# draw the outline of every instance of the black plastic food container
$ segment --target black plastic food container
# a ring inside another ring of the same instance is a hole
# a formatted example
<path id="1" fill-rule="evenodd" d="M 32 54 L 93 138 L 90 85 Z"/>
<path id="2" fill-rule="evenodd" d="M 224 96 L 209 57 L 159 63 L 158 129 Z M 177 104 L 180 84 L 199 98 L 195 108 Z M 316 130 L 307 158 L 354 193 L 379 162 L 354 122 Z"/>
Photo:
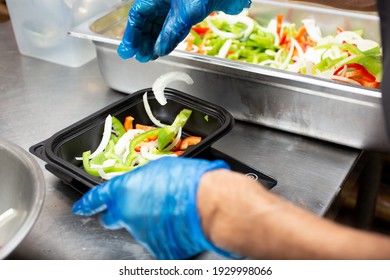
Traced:
<path id="1" fill-rule="evenodd" d="M 157 101 L 150 87 L 134 93 L 110 105 L 58 132 L 51 137 L 31 147 L 30 152 L 46 162 L 46 168 L 67 184 L 79 191 L 84 192 L 90 188 L 103 182 L 104 180 L 86 173 L 82 166 L 82 161 L 76 160 L 85 151 L 89 150 L 94 151 L 101 141 L 106 117 L 110 114 L 116 117 L 123 123 L 126 116 L 130 115 L 134 117 L 134 123 L 153 125 L 144 109 L 143 94 L 148 91 L 148 101 L 153 115 L 163 123 L 170 124 L 182 109 L 192 109 L 192 114 L 183 129 L 183 136 L 193 135 L 202 137 L 202 141 L 184 152 L 182 156 L 189 157 L 195 157 L 210 147 L 213 143 L 231 130 L 235 121 L 231 114 L 223 108 L 173 89 L 166 88 L 164 93 L 168 103 L 162 107 Z"/>

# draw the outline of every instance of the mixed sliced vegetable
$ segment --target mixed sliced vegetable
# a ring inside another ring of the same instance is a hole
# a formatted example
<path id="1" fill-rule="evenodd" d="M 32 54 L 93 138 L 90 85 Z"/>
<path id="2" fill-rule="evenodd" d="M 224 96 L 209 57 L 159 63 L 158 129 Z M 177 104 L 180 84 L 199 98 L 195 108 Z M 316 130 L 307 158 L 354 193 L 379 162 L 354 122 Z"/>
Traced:
<path id="1" fill-rule="evenodd" d="M 378 42 L 362 38 L 362 30 L 350 31 L 343 30 L 340 26 L 333 35 L 323 36 L 319 27 L 313 19 L 305 19 L 298 29 L 295 23 L 290 23 L 285 20 L 283 15 L 279 15 L 266 26 L 262 26 L 250 15 L 248 10 L 244 10 L 241 14 L 234 16 L 225 14 L 221 12 L 214 12 L 199 24 L 193 26 L 187 38 L 179 45 L 177 49 L 213 56 L 271 67 L 294 72 L 322 77 L 357 85 L 373 88 L 379 88 L 382 76 L 382 51 Z"/>
<path id="2" fill-rule="evenodd" d="M 144 107 L 147 114 L 154 125 L 152 126 L 144 124 L 136 123 L 134 117 L 130 115 L 125 117 L 123 123 L 113 116 L 108 115 L 105 120 L 103 135 L 100 143 L 95 151 L 91 153 L 90 150 L 83 152 L 82 157 L 76 157 L 77 160 L 82 160 L 84 170 L 91 175 L 100 177 L 107 180 L 132 170 L 147 163 L 152 160 L 167 156 L 180 156 L 190 147 L 196 145 L 201 142 L 202 137 L 198 136 L 188 136 L 184 137 L 182 132 L 183 128 L 192 114 L 192 110 L 188 109 L 182 109 L 176 116 L 173 122 L 169 125 L 163 124 L 157 119 L 153 115 L 148 102 L 147 95 L 147 91 L 143 96 Z M 154 84 L 156 99 L 166 105 L 166 100 L 164 94 L 164 88 L 175 76 L 177 80 L 183 80 L 191 83 L 192 79 L 187 74 L 183 73 L 179 75 L 175 72 L 170 72 L 160 77 Z"/>
<path id="3" fill-rule="evenodd" d="M 172 124 L 161 127 L 156 127 L 142 124 L 138 124 L 133 125 L 129 120 L 135 120 L 131 115 L 125 118 L 126 127 L 117 119 L 109 114 L 106 118 L 102 140 L 99 146 L 93 153 L 86 151 L 83 153 L 81 158 L 76 158 L 82 160 L 85 171 L 94 176 L 99 176 L 104 179 L 110 179 L 115 176 L 125 173 L 145 164 L 150 161 L 165 156 L 179 156 L 185 152 L 189 147 L 197 144 L 203 139 L 198 136 L 192 136 L 182 137 L 182 129 L 191 115 L 192 111 L 188 109 L 183 109 L 176 117 Z M 118 133 L 119 130 L 124 133 Z"/>

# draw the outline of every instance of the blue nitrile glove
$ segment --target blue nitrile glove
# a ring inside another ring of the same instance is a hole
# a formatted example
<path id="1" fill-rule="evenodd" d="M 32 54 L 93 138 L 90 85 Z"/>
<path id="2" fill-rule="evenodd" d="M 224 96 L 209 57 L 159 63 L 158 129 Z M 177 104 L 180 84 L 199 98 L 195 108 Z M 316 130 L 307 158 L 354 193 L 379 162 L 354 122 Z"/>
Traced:
<path id="1" fill-rule="evenodd" d="M 128 173 L 114 178 L 90 190 L 78 201 L 74 204 L 72 212 L 81 215 L 91 215 L 101 212 L 101 223 L 106 227 L 112 229 L 126 228 L 139 243 L 143 244 L 157 259 L 186 259 L 204 251 L 212 251 L 227 257 L 237 257 L 216 247 L 207 240 L 202 231 L 200 219 L 197 209 L 197 191 L 199 182 L 203 174 L 212 170 L 222 168 L 229 169 L 229 166 L 222 160 L 210 161 L 199 159 L 165 157 L 153 161 Z"/>
<path id="2" fill-rule="evenodd" d="M 121 43 L 118 48 L 118 54 L 125 59 L 135 56 L 138 61 L 145 62 L 169 54 L 179 43 L 185 39 L 192 26 L 200 22 L 208 16 L 212 11 L 222 11 L 228 14 L 238 14 L 245 8 L 249 8 L 252 0 L 136 0 L 130 9 L 127 26 Z"/>

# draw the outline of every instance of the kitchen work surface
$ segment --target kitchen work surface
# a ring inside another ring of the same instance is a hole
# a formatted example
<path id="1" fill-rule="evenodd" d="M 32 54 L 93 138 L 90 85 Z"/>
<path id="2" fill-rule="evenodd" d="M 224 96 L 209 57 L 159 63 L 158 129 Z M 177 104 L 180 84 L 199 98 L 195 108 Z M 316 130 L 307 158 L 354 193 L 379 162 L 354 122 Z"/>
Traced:
<path id="1" fill-rule="evenodd" d="M 18 51 L 10 22 L 0 24 L 0 53 L 2 58 L 0 65 L 0 127 L 1 137 L 15 143 L 27 151 L 33 145 L 50 137 L 57 132 L 128 95 L 112 90 L 102 79 L 96 59 L 78 68 L 71 68 L 20 55 Z M 217 151 L 224 153 L 241 162 L 276 179 L 277 183 L 270 191 L 319 216 L 329 216 L 345 183 L 351 179 L 359 165 L 362 151 L 248 123 L 236 121 L 232 130 L 211 146 Z M 35 157 L 43 171 L 46 183 L 46 196 L 42 211 L 36 223 L 27 237 L 8 258 L 13 259 L 152 259 L 151 255 L 133 239 L 129 233 L 124 230 L 113 231 L 104 229 L 100 224 L 97 216 L 89 217 L 82 217 L 71 214 L 71 207 L 82 195 L 45 169 L 45 162 Z M 217 254 L 205 253 L 197 257 L 201 259 L 218 259 Z"/>

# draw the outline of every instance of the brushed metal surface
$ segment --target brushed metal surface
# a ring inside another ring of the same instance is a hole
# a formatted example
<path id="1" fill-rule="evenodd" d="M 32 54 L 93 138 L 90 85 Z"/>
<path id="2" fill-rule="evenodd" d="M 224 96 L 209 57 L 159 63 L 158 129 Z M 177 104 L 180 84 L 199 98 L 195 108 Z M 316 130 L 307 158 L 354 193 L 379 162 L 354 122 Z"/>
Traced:
<path id="1" fill-rule="evenodd" d="M 237 119 L 340 144 L 355 148 L 382 152 L 390 150 L 385 130 L 380 91 L 337 82 L 307 75 L 303 75 L 256 65 L 179 51 L 150 63 L 142 64 L 133 59 L 123 61 L 117 56 L 116 49 L 127 18 L 128 3 L 127 6 L 120 6 L 95 17 L 75 28 L 69 33 L 73 36 L 92 40 L 96 46 L 99 68 L 106 83 L 112 88 L 122 92 L 129 93 L 151 85 L 157 77 L 169 71 L 180 71 L 188 73 L 194 80 L 194 84 L 190 86 L 180 82 L 173 84 L 174 87 L 206 100 L 219 103 L 231 112 Z M 267 22 L 278 13 L 284 13 L 288 21 L 297 22 L 308 17 L 315 18 L 325 35 L 338 26 L 343 26 L 351 30 L 363 29 L 366 37 L 380 42 L 378 16 L 370 14 L 364 14 L 270 1 L 258 0 L 253 3 L 252 8 L 257 17 Z"/>
<path id="2" fill-rule="evenodd" d="M 110 88 L 102 77 L 96 59 L 79 68 L 70 68 L 19 55 L 10 23 L 2 23 L 0 27 L 0 52 L 2 59 L 0 66 L 0 130 L 2 137 L 17 144 L 26 150 L 31 146 L 47 138 L 71 124 L 118 100 L 126 95 Z M 245 122 L 237 121 L 232 131 L 215 144 L 216 148 L 277 179 L 279 184 L 271 190 L 284 198 L 320 216 L 325 216 L 360 157 L 360 150 L 333 144 Z M 152 259 L 151 255 L 142 247 L 124 230 L 113 231 L 104 229 L 99 223 L 98 217 L 80 217 L 71 214 L 71 208 L 74 202 L 80 198 L 80 194 L 67 186 L 44 168 L 44 161 L 37 160 L 43 172 L 46 183 L 46 198 L 41 214 L 31 231 L 24 240 L 8 258 L 15 259 Z M 217 255 L 205 252 L 196 258 L 203 259 L 220 259 Z"/>

